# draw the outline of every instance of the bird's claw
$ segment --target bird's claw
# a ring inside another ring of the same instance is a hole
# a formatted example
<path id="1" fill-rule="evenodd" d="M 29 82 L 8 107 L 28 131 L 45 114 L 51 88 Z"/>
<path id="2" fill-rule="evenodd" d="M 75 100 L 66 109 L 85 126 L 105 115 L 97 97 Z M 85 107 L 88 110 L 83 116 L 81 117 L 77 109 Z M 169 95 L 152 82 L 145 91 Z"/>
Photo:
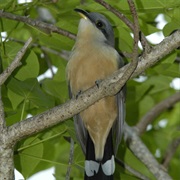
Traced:
<path id="1" fill-rule="evenodd" d="M 83 92 L 80 90 L 79 90 L 76 95 L 75 98 L 78 99 L 79 95 Z"/>
<path id="2" fill-rule="evenodd" d="M 96 80 L 95 83 L 97 87 L 98 88 L 99 88 L 100 82 L 103 80 Z"/>

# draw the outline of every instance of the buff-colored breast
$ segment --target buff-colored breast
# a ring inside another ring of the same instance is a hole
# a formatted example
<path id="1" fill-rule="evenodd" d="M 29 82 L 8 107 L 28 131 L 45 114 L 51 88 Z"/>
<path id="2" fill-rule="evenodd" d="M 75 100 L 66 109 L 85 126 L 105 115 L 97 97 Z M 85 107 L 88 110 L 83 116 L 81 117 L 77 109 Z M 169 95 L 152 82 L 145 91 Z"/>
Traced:
<path id="1" fill-rule="evenodd" d="M 104 46 L 105 47 L 101 48 L 95 46 L 91 47 L 87 47 L 87 50 L 83 52 L 79 52 L 75 50 L 71 57 L 70 61 L 68 62 L 67 69 L 67 77 L 69 81 L 71 89 L 73 95 L 76 95 L 80 90 L 83 91 L 95 85 L 95 81 L 98 80 L 104 79 L 118 69 L 118 64 L 117 60 L 118 56 L 117 52 L 112 48 Z M 104 151 L 104 147 L 106 139 L 113 124 L 117 116 L 117 106 L 115 96 L 107 97 L 100 100 L 82 112 L 81 111 L 80 115 L 95 145 L 95 151 L 96 159 L 102 159 Z M 101 49 L 101 51 L 97 50 Z M 77 48 L 80 49 L 82 48 Z"/>

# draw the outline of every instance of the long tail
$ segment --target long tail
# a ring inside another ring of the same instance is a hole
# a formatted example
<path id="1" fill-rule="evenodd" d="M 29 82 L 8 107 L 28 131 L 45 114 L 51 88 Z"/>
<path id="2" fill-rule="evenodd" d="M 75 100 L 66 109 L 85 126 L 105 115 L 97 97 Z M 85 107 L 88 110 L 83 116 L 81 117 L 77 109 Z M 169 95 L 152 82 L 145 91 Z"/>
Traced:
<path id="1" fill-rule="evenodd" d="M 112 130 L 111 130 L 106 141 L 105 147 L 104 150 L 104 155 L 102 161 L 97 161 L 95 160 L 95 156 L 94 145 L 89 135 L 88 136 L 86 148 L 86 152 L 85 169 L 85 176 L 84 180 L 113 180 L 113 176 L 115 169 L 115 164 L 113 147 L 112 136 Z"/>

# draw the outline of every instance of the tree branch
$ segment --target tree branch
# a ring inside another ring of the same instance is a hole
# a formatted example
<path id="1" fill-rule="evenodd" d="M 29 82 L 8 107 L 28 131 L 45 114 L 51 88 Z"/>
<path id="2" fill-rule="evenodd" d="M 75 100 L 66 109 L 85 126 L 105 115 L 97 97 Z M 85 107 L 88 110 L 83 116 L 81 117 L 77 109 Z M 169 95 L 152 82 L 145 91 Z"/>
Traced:
<path id="1" fill-rule="evenodd" d="M 152 123 L 153 120 L 155 120 L 155 118 L 159 116 L 162 112 L 171 107 L 175 104 L 180 101 L 180 92 L 177 92 L 177 93 L 173 95 L 162 101 L 155 106 L 146 114 L 142 118 L 138 123 L 136 126 L 137 129 L 139 134 L 141 134 L 145 132 L 148 125 L 148 124 Z"/>
<path id="2" fill-rule="evenodd" d="M 142 180 L 149 180 L 149 178 L 145 176 L 131 167 L 119 159 L 117 158 L 115 158 L 116 163 L 127 170 L 128 171 L 133 175 L 137 177 Z"/>
<path id="3" fill-rule="evenodd" d="M 20 62 L 27 49 L 32 41 L 32 38 L 30 37 L 19 52 L 18 52 L 16 56 L 12 62 L 2 73 L 1 75 L 0 73 L 0 86 L 2 85 L 11 74 L 20 64 L 21 66 L 21 63 Z"/>
<path id="4" fill-rule="evenodd" d="M 138 47 L 139 35 L 140 27 L 139 29 L 138 17 L 135 7 L 135 6 L 132 0 L 128 0 L 128 5 L 129 3 L 130 10 L 132 14 L 134 23 L 133 24 L 133 29 L 134 39 L 134 43 L 132 55 L 132 62 L 131 62 L 127 72 L 125 72 L 122 78 L 126 77 L 128 72 L 131 73 L 132 74 L 135 70 L 137 66 L 138 62 Z M 131 76 L 130 74 L 129 77 Z M 130 70 L 131 68 L 131 72 Z"/>
<path id="5" fill-rule="evenodd" d="M 5 119 L 4 108 L 2 100 L 2 96 L 1 87 L 0 85 L 0 131 L 2 131 L 2 129 L 6 127 L 6 123 Z"/>
<path id="6" fill-rule="evenodd" d="M 172 34 L 164 39 L 162 42 L 153 47 L 149 53 L 145 53 L 141 56 L 139 57 L 139 61 L 137 69 L 135 71 L 131 77 L 135 77 L 140 74 L 145 70 L 154 65 L 164 57 L 172 52 L 172 50 L 173 50 L 177 49 L 180 45 L 180 30 L 178 30 Z"/>
<path id="7" fill-rule="evenodd" d="M 14 179 L 14 163 L 13 158 L 14 150 L 13 145 L 17 142 L 11 143 L 13 144 L 8 143 L 10 139 L 7 138 L 9 138 L 8 131 L 6 125 L 4 114 L 4 109 L 1 97 L 1 93 L 0 95 L 0 179 Z M 15 58 L 9 66 L 9 67 L 2 72 L 2 74 L 0 74 L 0 91 L 2 85 L 7 79 L 15 69 L 17 67 L 20 65 L 20 61 L 25 53 L 32 40 L 32 38 L 29 38 L 22 48 L 17 54 Z"/>
<path id="8" fill-rule="evenodd" d="M 69 180 L 70 180 L 70 176 L 71 168 L 73 162 L 74 150 L 74 141 L 71 137 L 70 140 L 70 148 L 69 159 L 68 166 L 66 174 L 66 178 L 64 179 Z"/>
<path id="9" fill-rule="evenodd" d="M 177 149 L 180 144 L 180 138 L 176 138 L 178 139 L 174 139 L 169 146 L 163 159 L 162 164 L 167 170 L 170 162 L 170 161 L 175 153 Z"/>
<path id="10" fill-rule="evenodd" d="M 163 169 L 159 164 L 151 153 L 138 136 L 136 131 L 132 128 L 131 128 L 126 124 L 125 123 L 125 128 L 124 137 L 126 141 L 129 146 L 130 149 L 137 158 L 146 165 L 146 166 L 153 174 L 158 180 L 171 180 L 171 178 Z"/>
<path id="11" fill-rule="evenodd" d="M 41 49 L 44 55 L 45 63 L 46 61 L 47 66 L 51 73 L 51 77 L 53 78 L 54 77 L 54 73 L 51 60 L 48 55 L 45 51 Z"/>
<path id="12" fill-rule="evenodd" d="M 66 30 L 60 28 L 52 24 L 47 23 L 37 20 L 32 19 L 28 17 L 24 16 L 17 15 L 6 12 L 5 12 L 2 10 L 0 10 L 0 17 L 2 17 L 13 20 L 17 21 L 24 22 L 24 23 L 37 28 L 45 30 L 49 32 L 52 32 L 60 34 L 74 40 L 76 36 L 72 33 Z"/>
<path id="13" fill-rule="evenodd" d="M 73 99 L 69 101 L 62 105 L 53 108 L 41 114 L 35 116 L 14 124 L 8 128 L 9 134 L 10 137 L 6 137 L 14 142 L 18 141 L 25 137 L 41 131 L 45 129 L 61 122 L 77 114 L 100 99 L 112 93 L 114 88 L 114 94 L 117 93 L 117 89 L 121 89 L 125 83 L 123 80 L 119 81 L 126 69 L 129 65 L 128 63 L 127 65 L 114 73 L 111 76 L 104 80 L 99 84 L 99 88 L 95 86 L 89 89 L 80 95 L 78 99 Z M 140 62 L 139 60 L 137 68 L 131 77 L 134 77 L 147 69 L 159 61 L 163 57 L 170 53 L 180 45 L 180 29 L 165 39 L 159 44 L 155 46 L 149 54 L 146 54 L 142 57 L 140 57 Z M 118 81 L 121 83 L 116 83 Z"/>
<path id="14" fill-rule="evenodd" d="M 132 61 L 131 62 L 127 68 L 125 68 L 125 71 L 120 79 L 115 83 L 120 84 L 122 83 L 125 84 L 131 76 L 137 67 L 138 61 L 138 49 L 139 33 L 139 27 L 138 18 L 134 4 L 132 0 L 128 0 L 129 5 L 131 13 L 132 13 L 134 23 L 133 24 L 134 41 L 132 57 Z M 120 88 L 117 86 L 116 85 L 112 92 L 113 93 L 108 95 L 114 95 L 114 91 L 118 92 Z M 109 93 L 111 92 L 108 89 Z"/>

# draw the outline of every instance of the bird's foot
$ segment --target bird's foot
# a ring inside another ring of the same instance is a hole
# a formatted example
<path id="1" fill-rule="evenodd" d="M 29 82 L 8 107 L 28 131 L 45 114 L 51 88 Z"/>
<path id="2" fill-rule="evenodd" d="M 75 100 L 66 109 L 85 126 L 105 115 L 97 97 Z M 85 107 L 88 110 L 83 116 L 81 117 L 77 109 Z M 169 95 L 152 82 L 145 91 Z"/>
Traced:
<path id="1" fill-rule="evenodd" d="M 82 92 L 81 90 L 80 90 L 79 90 L 75 97 L 77 100 L 79 96 Z"/>
<path id="2" fill-rule="evenodd" d="M 99 87 L 99 86 L 102 80 L 98 79 L 100 80 L 96 80 L 95 83 L 98 89 Z"/>

